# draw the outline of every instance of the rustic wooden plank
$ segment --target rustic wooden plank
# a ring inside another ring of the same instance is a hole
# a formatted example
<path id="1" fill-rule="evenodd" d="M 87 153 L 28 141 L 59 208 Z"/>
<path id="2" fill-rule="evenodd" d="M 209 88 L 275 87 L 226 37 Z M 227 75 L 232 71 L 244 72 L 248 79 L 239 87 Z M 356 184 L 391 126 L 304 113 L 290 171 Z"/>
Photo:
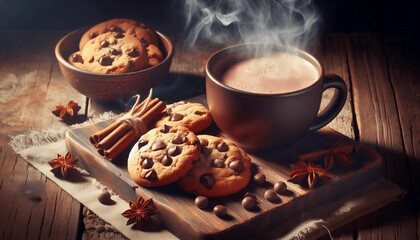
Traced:
<path id="1" fill-rule="evenodd" d="M 385 39 L 384 47 L 389 70 L 389 76 L 391 81 L 391 85 L 395 95 L 396 106 L 398 114 L 398 118 L 400 125 L 405 156 L 406 156 L 412 188 L 409 193 L 408 197 L 410 197 L 416 209 L 417 219 L 417 236 L 420 236 L 420 213 L 419 211 L 420 201 L 420 122 L 418 119 L 420 115 L 420 94 L 419 96 L 420 84 L 418 70 L 420 67 L 420 56 L 416 55 L 415 48 L 418 47 L 416 43 L 417 38 L 410 36 L 401 36 L 397 37 L 393 36 Z"/>
<path id="2" fill-rule="evenodd" d="M 85 98 L 76 92 L 64 79 L 59 71 L 54 54 L 54 48 L 55 44 L 61 36 L 61 32 L 0 30 L 2 47 L 0 51 L 0 89 L 1 93 L 0 102 L 1 111 L 0 115 L 1 157 L 2 161 L 0 166 L 1 190 L 1 215 L 7 217 L 0 220 L 0 234 L 1 238 L 21 239 L 34 238 L 49 239 L 76 239 L 78 232 L 81 205 L 69 195 L 63 191 L 17 155 L 8 144 L 9 136 L 31 130 L 40 130 L 52 127 L 56 128 L 67 126 L 51 113 L 56 104 L 67 103 L 70 99 L 81 103 L 83 114 Z M 26 193 L 37 190 L 38 192 L 35 197 Z"/>
<path id="3" fill-rule="evenodd" d="M 290 216 L 322 203 L 328 202 L 376 180 L 378 176 L 381 161 L 379 155 L 370 150 L 366 149 L 352 140 L 328 128 L 307 135 L 292 146 L 254 155 L 250 155 L 254 164 L 265 174 L 269 183 L 266 187 L 256 185 L 252 182 L 243 190 L 235 194 L 225 197 L 210 199 L 210 205 L 223 204 L 229 209 L 229 217 L 227 221 L 220 220 L 209 211 L 203 211 L 194 206 L 194 197 L 186 193 L 173 185 L 156 188 L 146 188 L 138 186 L 133 182 L 128 174 L 125 163 L 127 155 L 123 155 L 111 162 L 105 159 L 97 153 L 97 149 L 89 142 L 89 136 L 112 121 L 108 121 L 86 126 L 69 131 L 66 138 L 66 142 L 73 155 L 79 156 L 80 161 L 79 165 L 102 183 L 110 188 L 126 201 L 135 201 L 138 194 L 148 198 L 152 197 L 161 217 L 170 231 L 179 237 L 189 239 L 218 238 L 225 238 L 231 236 L 243 236 L 251 230 L 248 226 L 254 226 L 251 232 L 260 231 L 272 224 L 284 221 Z M 349 144 L 355 144 L 357 151 L 352 157 L 354 164 L 349 168 L 332 171 L 334 180 L 313 189 L 306 189 L 287 181 L 290 171 L 289 163 L 295 161 L 300 154 L 322 149 L 326 147 L 330 147 L 336 142 L 341 142 Z M 268 187 L 279 180 L 287 182 L 289 194 L 281 196 L 280 204 L 274 204 L 266 201 L 263 196 Z M 245 192 L 253 192 L 258 199 L 258 210 L 249 212 L 243 209 L 240 202 Z"/>
<path id="4" fill-rule="evenodd" d="M 346 43 L 349 60 L 350 73 L 353 86 L 355 112 L 359 131 L 360 141 L 378 151 L 382 156 L 384 161 L 384 165 L 383 169 L 385 177 L 395 182 L 407 190 L 411 189 L 411 183 L 409 177 L 409 171 L 407 167 L 407 158 L 404 154 L 404 149 L 401 130 L 393 87 L 390 82 L 390 78 L 385 55 L 381 44 L 379 38 L 372 35 L 364 34 L 354 34 L 348 38 Z M 374 239 L 382 239 L 383 237 L 399 239 L 413 239 L 417 237 L 416 226 L 416 221 L 413 211 L 414 210 L 410 200 L 406 198 L 402 201 L 394 204 L 379 211 L 362 218 L 357 223 L 357 235 L 359 238 Z"/>

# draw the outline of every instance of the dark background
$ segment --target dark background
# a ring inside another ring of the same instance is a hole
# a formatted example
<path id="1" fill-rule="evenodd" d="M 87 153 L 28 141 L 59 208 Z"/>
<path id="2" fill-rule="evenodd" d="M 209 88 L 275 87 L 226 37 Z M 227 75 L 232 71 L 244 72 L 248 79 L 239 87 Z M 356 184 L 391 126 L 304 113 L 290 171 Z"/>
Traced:
<path id="1" fill-rule="evenodd" d="M 182 0 L 54 0 L 0 0 L 0 28 L 13 29 L 42 29 L 69 30 L 92 24 L 115 17 L 125 17 L 154 23 L 158 25 L 153 27 L 164 28 L 165 31 L 183 31 Z M 417 34 L 420 13 L 416 5 L 420 5 L 420 1 L 414 0 L 383 1 L 379 0 L 313 0 L 321 12 L 323 23 L 323 31 L 330 32 L 369 32 L 392 33 L 406 33 Z"/>

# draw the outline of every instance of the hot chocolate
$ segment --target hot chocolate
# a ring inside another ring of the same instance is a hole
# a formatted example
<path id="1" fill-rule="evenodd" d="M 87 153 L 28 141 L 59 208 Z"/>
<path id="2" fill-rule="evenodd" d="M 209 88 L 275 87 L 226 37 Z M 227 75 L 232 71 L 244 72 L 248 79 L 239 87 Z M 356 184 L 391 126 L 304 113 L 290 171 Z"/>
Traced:
<path id="1" fill-rule="evenodd" d="M 320 74 L 313 64 L 306 60 L 296 55 L 288 53 L 279 53 L 268 56 L 247 60 L 237 63 L 226 70 L 226 72 L 222 75 L 221 82 L 230 87 L 248 92 L 267 94 L 275 94 L 293 92 L 307 87 L 313 84 L 318 79 Z"/>

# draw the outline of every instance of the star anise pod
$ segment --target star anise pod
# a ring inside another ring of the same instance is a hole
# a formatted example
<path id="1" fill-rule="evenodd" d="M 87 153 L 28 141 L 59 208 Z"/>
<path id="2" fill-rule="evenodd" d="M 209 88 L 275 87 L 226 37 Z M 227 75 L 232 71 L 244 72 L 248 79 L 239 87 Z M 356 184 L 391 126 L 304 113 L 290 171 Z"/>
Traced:
<path id="1" fill-rule="evenodd" d="M 70 100 L 66 106 L 62 105 L 57 105 L 55 110 L 52 111 L 53 114 L 62 119 L 64 119 L 68 117 L 72 117 L 76 115 L 81 108 L 78 104 Z"/>
<path id="2" fill-rule="evenodd" d="M 342 143 L 337 143 L 325 154 L 324 159 L 325 169 L 330 170 L 333 166 L 335 161 L 337 161 L 342 165 L 347 166 L 352 164 L 352 160 L 349 155 L 354 149 L 354 145 L 346 145 Z"/>
<path id="3" fill-rule="evenodd" d="M 129 204 L 130 208 L 122 213 L 122 216 L 128 218 L 126 225 L 129 225 L 135 222 L 138 226 L 139 225 L 145 221 L 146 221 L 150 220 L 151 216 L 157 213 L 157 211 L 153 203 L 153 199 L 151 198 L 147 200 L 145 200 L 140 196 L 137 201 L 137 203 L 131 202 L 130 200 Z"/>
<path id="4" fill-rule="evenodd" d="M 78 160 L 78 158 L 76 157 L 72 157 L 70 153 L 68 151 L 64 158 L 59 154 L 57 154 L 57 157 L 48 162 L 51 167 L 52 167 L 52 171 L 56 171 L 56 170 L 60 169 L 61 174 L 64 178 L 69 169 L 77 169 L 76 165 L 75 164 Z"/>
<path id="5" fill-rule="evenodd" d="M 320 166 L 319 165 L 315 165 L 311 160 L 307 165 L 305 162 L 299 162 L 295 164 L 290 164 L 292 171 L 289 175 L 290 179 L 288 181 L 299 184 L 302 184 L 302 181 L 306 180 L 309 188 L 313 188 L 316 184 L 319 178 L 323 179 L 324 180 L 331 179 L 332 177 L 328 172 L 328 171 L 324 169 Z"/>

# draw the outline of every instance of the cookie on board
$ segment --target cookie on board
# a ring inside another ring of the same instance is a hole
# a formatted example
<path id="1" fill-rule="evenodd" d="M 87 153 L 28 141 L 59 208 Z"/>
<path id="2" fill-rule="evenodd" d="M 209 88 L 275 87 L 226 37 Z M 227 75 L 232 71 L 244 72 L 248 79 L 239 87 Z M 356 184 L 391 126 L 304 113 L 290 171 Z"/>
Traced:
<path id="1" fill-rule="evenodd" d="M 198 160 L 200 155 L 200 144 L 198 139 L 195 134 L 185 127 L 170 127 L 165 125 L 159 128 L 155 128 L 144 134 L 134 146 L 130 152 L 127 165 L 129 174 L 134 181 L 141 186 L 150 187 L 154 187 L 166 185 L 175 182 L 185 175 L 193 166 L 193 162 Z"/>
<path id="2" fill-rule="evenodd" d="M 193 168 L 182 178 L 178 182 L 179 186 L 184 190 L 192 194 L 210 197 L 219 197 L 233 194 L 241 190 L 248 185 L 251 177 L 251 159 L 247 154 L 232 141 L 218 137 L 207 135 L 198 135 L 201 146 L 201 152 L 199 161 L 194 163 Z"/>
<path id="3" fill-rule="evenodd" d="M 184 101 L 180 101 L 172 104 L 167 105 L 167 108 L 165 112 L 163 112 L 161 118 L 156 122 L 156 126 L 159 127 L 164 125 L 173 126 L 183 126 L 188 128 L 195 133 L 198 133 L 203 130 L 209 127 L 213 120 L 209 111 L 205 106 L 199 103 L 196 103 Z"/>

